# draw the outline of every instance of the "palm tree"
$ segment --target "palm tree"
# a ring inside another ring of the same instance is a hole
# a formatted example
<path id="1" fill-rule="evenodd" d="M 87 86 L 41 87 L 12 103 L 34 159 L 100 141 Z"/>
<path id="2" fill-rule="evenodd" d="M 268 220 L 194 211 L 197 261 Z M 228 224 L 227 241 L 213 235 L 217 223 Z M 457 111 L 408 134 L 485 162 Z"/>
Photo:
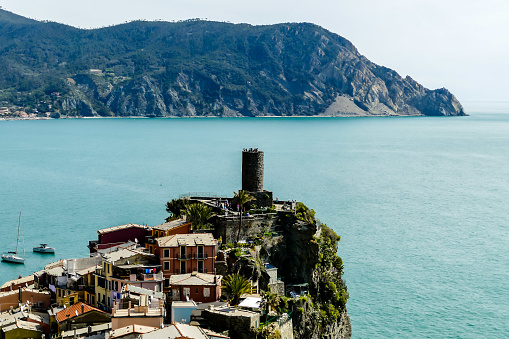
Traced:
<path id="1" fill-rule="evenodd" d="M 171 214 L 167 219 L 166 221 L 169 221 L 177 219 L 181 217 L 185 210 L 187 206 L 187 200 L 183 199 L 172 199 L 172 200 L 166 203 L 166 211 Z"/>
<path id="2" fill-rule="evenodd" d="M 206 205 L 198 203 L 194 203 L 186 206 L 183 212 L 196 229 L 206 228 L 210 228 L 211 224 L 207 221 L 215 215 L 212 208 Z"/>
<path id="3" fill-rule="evenodd" d="M 262 303 L 263 307 L 266 311 L 266 314 L 269 314 L 271 310 L 277 311 L 280 305 L 281 301 L 281 297 L 276 293 L 271 293 L 270 291 L 266 291 L 268 292 L 262 293 Z"/>
<path id="4" fill-rule="evenodd" d="M 250 280 L 243 276 L 237 273 L 233 273 L 223 279 L 222 283 L 222 287 L 221 287 L 224 291 L 232 296 L 231 303 L 234 307 L 239 303 L 241 295 L 251 293 L 251 284 Z"/>
<path id="5" fill-rule="evenodd" d="M 240 237 L 240 233 L 242 226 L 242 215 L 244 211 L 244 205 L 249 202 L 255 200 L 255 197 L 251 196 L 248 192 L 240 189 L 238 193 L 234 192 L 234 200 L 236 200 L 239 206 L 240 217 L 239 224 L 237 239 L 237 244 L 239 241 Z"/>

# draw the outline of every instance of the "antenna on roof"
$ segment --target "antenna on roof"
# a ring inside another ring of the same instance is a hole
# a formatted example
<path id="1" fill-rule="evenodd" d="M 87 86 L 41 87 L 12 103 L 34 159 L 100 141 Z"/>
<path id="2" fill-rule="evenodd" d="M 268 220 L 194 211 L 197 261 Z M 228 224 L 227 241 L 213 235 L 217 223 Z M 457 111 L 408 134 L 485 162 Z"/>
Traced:
<path id="1" fill-rule="evenodd" d="M 77 316 L 79 315 L 77 310 L 75 310 L 76 317 Z"/>

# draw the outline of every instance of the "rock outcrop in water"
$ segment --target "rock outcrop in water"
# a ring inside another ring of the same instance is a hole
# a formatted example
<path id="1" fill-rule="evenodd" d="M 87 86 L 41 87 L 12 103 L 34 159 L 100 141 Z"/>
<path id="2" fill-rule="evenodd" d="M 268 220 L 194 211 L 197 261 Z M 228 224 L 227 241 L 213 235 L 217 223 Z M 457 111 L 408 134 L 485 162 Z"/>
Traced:
<path id="1" fill-rule="evenodd" d="M 342 37 L 314 24 L 304 23 L 289 23 L 264 26 L 256 26 L 194 20 L 174 23 L 162 22 L 135 22 L 101 29 L 83 30 L 55 23 L 34 21 L 0 10 L 0 68 L 0 86 L 11 89 L 2 93 L 3 106 L 19 104 L 40 111 L 57 111 L 63 114 L 87 116 L 145 116 L 158 117 L 181 116 L 301 116 L 324 115 L 340 116 L 387 115 L 428 115 L 432 116 L 465 115 L 462 106 L 447 89 L 428 90 L 409 77 L 402 77 L 392 70 L 373 63 L 359 53 L 352 43 Z"/>

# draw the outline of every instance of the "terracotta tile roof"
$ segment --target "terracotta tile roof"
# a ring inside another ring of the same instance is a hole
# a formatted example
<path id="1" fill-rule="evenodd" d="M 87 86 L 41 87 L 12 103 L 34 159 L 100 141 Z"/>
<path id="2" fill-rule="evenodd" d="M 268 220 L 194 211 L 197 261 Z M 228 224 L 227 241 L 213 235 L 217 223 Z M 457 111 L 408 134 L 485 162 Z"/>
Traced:
<path id="1" fill-rule="evenodd" d="M 96 311 L 107 314 L 107 313 L 98 309 L 88 305 L 81 302 L 78 302 L 78 303 L 71 306 L 57 313 L 56 316 L 57 321 L 60 322 L 73 318 L 84 313 L 87 313 L 91 311 Z M 82 304 L 83 306 L 83 312 L 82 309 Z"/>

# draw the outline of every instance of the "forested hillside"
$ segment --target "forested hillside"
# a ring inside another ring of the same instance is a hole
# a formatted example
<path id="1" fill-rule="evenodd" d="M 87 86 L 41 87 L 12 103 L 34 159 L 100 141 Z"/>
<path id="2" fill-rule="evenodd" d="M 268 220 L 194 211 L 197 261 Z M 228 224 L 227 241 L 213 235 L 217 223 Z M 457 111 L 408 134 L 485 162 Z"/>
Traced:
<path id="1" fill-rule="evenodd" d="M 402 78 L 394 71 L 371 62 L 359 53 L 349 41 L 316 25 L 305 23 L 289 23 L 266 26 L 257 26 L 193 20 L 182 22 L 149 22 L 139 21 L 100 29 L 84 30 L 56 23 L 31 20 L 0 9 L 0 107 L 42 114 L 82 116 L 226 116 L 362 115 L 464 115 L 461 105 L 446 89 L 428 90 L 409 77 Z"/>

